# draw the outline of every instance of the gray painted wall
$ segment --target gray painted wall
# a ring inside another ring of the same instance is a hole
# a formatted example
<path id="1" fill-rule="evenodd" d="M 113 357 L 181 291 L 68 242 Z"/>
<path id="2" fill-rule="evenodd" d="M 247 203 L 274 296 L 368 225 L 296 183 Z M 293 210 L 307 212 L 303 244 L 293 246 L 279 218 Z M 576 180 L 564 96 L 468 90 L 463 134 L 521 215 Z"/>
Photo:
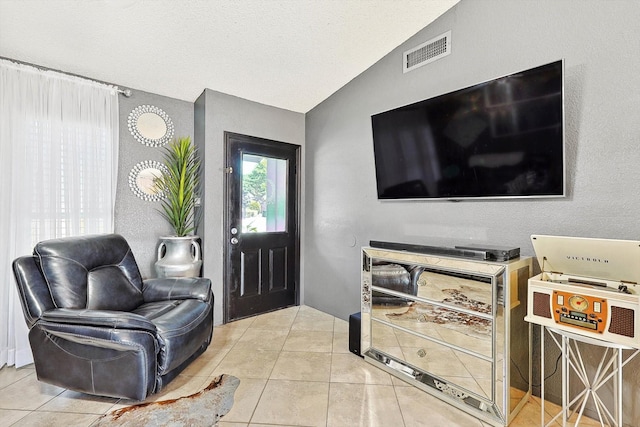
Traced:
<path id="1" fill-rule="evenodd" d="M 202 208 L 204 212 L 198 233 L 203 238 L 203 275 L 211 279 L 215 296 L 214 317 L 215 324 L 221 324 L 223 320 L 223 312 L 224 246 L 228 240 L 229 234 L 223 229 L 225 192 L 224 185 L 224 132 L 226 131 L 295 144 L 302 146 L 302 156 L 304 156 L 305 118 L 303 114 L 281 109 L 206 89 L 195 102 L 195 125 L 196 143 L 204 158 L 204 195 Z M 304 195 L 304 178 L 301 191 Z"/>
<path id="2" fill-rule="evenodd" d="M 523 255 L 533 255 L 530 234 L 544 234 L 629 239 L 640 239 L 640 195 L 636 187 L 640 179 L 638 133 L 640 126 L 640 65 L 638 25 L 640 1 L 559 0 L 462 0 L 460 3 L 309 112 L 306 117 L 306 159 L 305 304 L 345 319 L 351 313 L 359 311 L 360 248 L 372 240 L 380 240 L 450 246 L 461 243 L 486 243 L 520 247 Z M 568 198 L 558 199 L 445 202 L 381 202 L 376 196 L 370 115 L 517 71 L 544 64 L 558 59 L 565 59 L 566 151 Z M 452 54 L 406 74 L 402 74 L 402 52 L 443 33 L 452 29 Z M 640 383 L 635 363 L 625 371 L 627 392 L 633 393 Z M 625 421 L 640 426 L 640 409 L 626 404 Z"/>
<path id="3" fill-rule="evenodd" d="M 130 189 L 128 180 L 129 172 L 139 162 L 146 160 L 162 161 L 162 148 L 148 147 L 135 140 L 128 128 L 128 117 L 131 111 L 141 105 L 153 105 L 163 110 L 172 119 L 175 129 L 174 137 L 193 136 L 194 120 L 194 107 L 192 103 L 133 89 L 130 99 L 120 95 L 119 102 L 119 138 L 120 142 L 119 151 L 118 177 L 115 213 L 115 231 L 123 236 L 128 240 L 140 269 L 143 277 L 155 277 L 154 264 L 156 260 L 159 237 L 173 234 L 171 227 L 158 211 L 160 207 L 159 202 L 144 201 L 136 196 Z"/>
<path id="4" fill-rule="evenodd" d="M 640 198 L 635 183 L 640 182 L 638 139 L 640 100 L 640 63 L 637 19 L 640 15 L 640 3 L 631 0 L 607 2 L 607 9 L 600 0 L 463 1 L 312 110 L 306 115 L 306 268 L 305 281 L 306 303 L 345 319 L 359 308 L 359 249 L 372 239 L 438 245 L 465 243 L 486 243 L 520 246 L 524 255 L 534 255 L 529 238 L 532 233 L 611 238 L 640 238 Z M 566 135 L 568 198 L 558 199 L 447 202 L 443 201 L 402 202 L 377 200 L 370 119 L 373 114 L 517 71 L 560 59 L 565 58 Z M 403 51 L 452 29 L 452 55 L 406 74 L 402 74 L 401 59 Z"/>

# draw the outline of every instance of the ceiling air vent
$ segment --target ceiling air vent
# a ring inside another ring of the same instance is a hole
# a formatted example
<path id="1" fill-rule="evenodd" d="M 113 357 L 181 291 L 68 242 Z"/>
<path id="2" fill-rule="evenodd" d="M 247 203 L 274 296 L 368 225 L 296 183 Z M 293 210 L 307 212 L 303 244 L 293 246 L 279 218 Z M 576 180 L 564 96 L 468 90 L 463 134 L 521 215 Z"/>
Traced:
<path id="1" fill-rule="evenodd" d="M 404 52 L 403 57 L 403 72 L 405 73 L 414 69 L 430 63 L 450 54 L 451 52 L 451 30 L 422 44 Z"/>

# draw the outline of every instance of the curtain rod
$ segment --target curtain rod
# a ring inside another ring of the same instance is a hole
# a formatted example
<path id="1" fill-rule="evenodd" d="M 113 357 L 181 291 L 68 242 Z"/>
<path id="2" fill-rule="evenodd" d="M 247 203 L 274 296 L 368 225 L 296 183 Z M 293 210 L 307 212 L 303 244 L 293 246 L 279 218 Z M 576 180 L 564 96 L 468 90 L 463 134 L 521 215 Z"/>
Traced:
<path id="1" fill-rule="evenodd" d="M 29 63 L 27 62 L 1 56 L 0 55 L 0 60 L 4 60 L 18 64 L 23 65 L 29 66 L 41 71 L 50 71 L 74 77 L 79 78 L 114 87 L 117 92 L 128 98 L 132 95 L 131 89 L 125 88 L 124 89 L 117 85 L 107 82 L 91 78 L 76 74 L 63 71 Z"/>

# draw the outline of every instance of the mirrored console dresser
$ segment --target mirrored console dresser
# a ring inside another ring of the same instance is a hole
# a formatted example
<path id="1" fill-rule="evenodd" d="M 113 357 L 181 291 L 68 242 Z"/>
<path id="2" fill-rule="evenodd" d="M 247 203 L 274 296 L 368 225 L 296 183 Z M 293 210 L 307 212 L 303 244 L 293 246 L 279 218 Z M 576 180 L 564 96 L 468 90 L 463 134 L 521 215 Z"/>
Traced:
<path id="1" fill-rule="evenodd" d="M 507 426 L 531 395 L 531 358 L 530 325 L 524 321 L 527 305 L 527 282 L 532 273 L 532 259 L 523 257 L 501 262 L 368 247 L 362 248 L 361 300 L 361 353 L 365 360 L 494 426 Z"/>

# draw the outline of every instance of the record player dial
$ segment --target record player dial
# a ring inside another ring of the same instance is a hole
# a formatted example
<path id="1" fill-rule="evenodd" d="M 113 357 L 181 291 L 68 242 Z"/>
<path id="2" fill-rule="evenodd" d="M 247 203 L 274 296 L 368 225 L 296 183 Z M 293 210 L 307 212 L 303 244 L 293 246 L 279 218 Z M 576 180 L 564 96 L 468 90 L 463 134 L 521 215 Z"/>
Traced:
<path id="1" fill-rule="evenodd" d="M 584 311 L 588 308 L 589 304 L 586 298 L 583 297 L 578 295 L 574 295 L 569 298 L 568 302 L 570 307 L 575 310 L 578 311 Z"/>

